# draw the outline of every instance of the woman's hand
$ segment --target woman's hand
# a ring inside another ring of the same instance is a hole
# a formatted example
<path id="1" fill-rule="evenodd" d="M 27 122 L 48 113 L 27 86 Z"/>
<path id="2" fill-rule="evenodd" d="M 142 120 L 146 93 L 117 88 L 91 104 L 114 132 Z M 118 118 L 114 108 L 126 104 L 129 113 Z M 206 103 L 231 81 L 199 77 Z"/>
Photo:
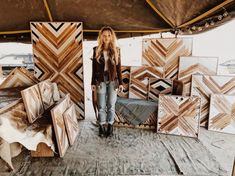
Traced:
<path id="1" fill-rule="evenodd" d="M 96 89 L 96 85 L 91 85 L 92 92 L 93 91 L 97 90 Z"/>
<path id="2" fill-rule="evenodd" d="M 118 91 L 121 92 L 122 92 L 124 88 L 123 85 L 119 85 Z"/>

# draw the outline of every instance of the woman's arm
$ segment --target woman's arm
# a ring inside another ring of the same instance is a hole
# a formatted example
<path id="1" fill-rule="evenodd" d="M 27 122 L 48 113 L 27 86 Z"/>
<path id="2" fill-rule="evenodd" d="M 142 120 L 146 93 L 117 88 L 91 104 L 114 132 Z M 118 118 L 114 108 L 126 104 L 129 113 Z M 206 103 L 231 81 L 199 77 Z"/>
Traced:
<path id="1" fill-rule="evenodd" d="M 118 63 L 116 67 L 117 73 L 119 84 L 119 85 L 123 85 L 122 78 L 121 65 L 121 59 L 120 48 L 118 48 Z"/>
<path id="2" fill-rule="evenodd" d="M 92 66 L 92 74 L 91 85 L 96 85 L 96 65 L 95 64 L 96 60 L 95 56 L 96 52 L 96 47 L 94 47 L 93 50 Z"/>

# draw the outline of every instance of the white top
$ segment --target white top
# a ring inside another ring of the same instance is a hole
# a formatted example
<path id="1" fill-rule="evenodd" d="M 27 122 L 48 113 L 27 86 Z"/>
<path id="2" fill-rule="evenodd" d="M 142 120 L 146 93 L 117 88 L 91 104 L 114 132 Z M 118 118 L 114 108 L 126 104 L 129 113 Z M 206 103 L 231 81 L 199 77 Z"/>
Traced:
<path id="1" fill-rule="evenodd" d="M 105 62 L 105 66 L 104 71 L 108 71 L 108 57 L 109 59 L 107 51 L 103 51 Z"/>

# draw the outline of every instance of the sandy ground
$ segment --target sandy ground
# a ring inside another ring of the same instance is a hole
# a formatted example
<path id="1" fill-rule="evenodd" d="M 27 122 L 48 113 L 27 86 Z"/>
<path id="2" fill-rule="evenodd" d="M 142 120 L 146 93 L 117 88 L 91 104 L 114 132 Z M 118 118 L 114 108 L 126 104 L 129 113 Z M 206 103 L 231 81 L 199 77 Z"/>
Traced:
<path id="1" fill-rule="evenodd" d="M 55 157 L 53 158 L 31 158 L 28 151 L 25 151 L 17 157 L 12 160 L 15 167 L 15 172 L 8 172 L 0 161 L 0 176 L 17 175 L 54 175 L 58 176 L 63 175 L 183 175 L 230 175 L 232 169 L 232 165 L 235 153 L 235 135 L 224 134 L 208 131 L 201 128 L 200 139 L 157 134 L 152 131 L 148 130 L 121 128 L 115 128 L 113 137 L 101 139 L 97 136 L 98 132 L 98 128 L 93 125 L 89 119 L 80 122 L 80 132 L 74 145 L 69 148 L 64 158 Z"/>

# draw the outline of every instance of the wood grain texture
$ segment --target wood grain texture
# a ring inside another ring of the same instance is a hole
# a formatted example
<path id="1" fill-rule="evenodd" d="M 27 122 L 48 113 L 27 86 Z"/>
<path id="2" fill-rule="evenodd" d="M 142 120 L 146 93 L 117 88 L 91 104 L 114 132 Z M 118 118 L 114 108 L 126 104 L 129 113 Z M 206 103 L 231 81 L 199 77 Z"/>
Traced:
<path id="1" fill-rule="evenodd" d="M 148 89 L 149 91 L 148 85 L 149 87 L 148 79 L 151 78 L 157 78 L 161 77 L 161 73 L 160 73 L 158 68 L 156 67 L 142 66 L 138 66 L 140 67 L 131 67 L 131 76 L 129 94 L 129 98 L 144 99 L 148 99 Z"/>
<path id="2" fill-rule="evenodd" d="M 44 111 L 43 103 L 42 100 L 39 89 L 38 85 L 37 84 L 21 91 L 21 93 L 25 107 L 27 114 L 29 122 L 32 123 L 37 119 L 40 118 Z"/>
<path id="3" fill-rule="evenodd" d="M 210 96 L 213 94 L 218 94 L 235 95 L 235 77 L 231 76 L 214 76 L 198 75 L 194 75 L 193 74 L 192 79 L 191 95 L 195 95 L 201 97 L 201 116 L 200 125 L 203 126 L 208 126 L 209 108 Z"/>
<path id="4" fill-rule="evenodd" d="M 83 41 L 82 23 L 78 22 L 34 22 L 30 24 L 31 28 L 32 41 L 33 45 L 33 50 L 35 65 L 35 74 L 41 81 L 50 78 L 52 82 L 56 82 L 60 91 L 61 91 L 65 94 L 70 93 L 72 99 L 76 104 L 76 108 L 80 115 L 78 118 L 83 119 L 85 118 L 84 102 L 83 63 L 82 41 Z"/>
<path id="5" fill-rule="evenodd" d="M 40 82 L 38 85 L 42 100 L 43 105 L 45 110 L 47 109 L 55 103 L 53 95 L 54 95 L 53 92 L 53 87 L 52 82 L 49 81 L 51 80 L 47 80 Z"/>
<path id="6" fill-rule="evenodd" d="M 212 94 L 211 97 L 210 109 L 209 118 L 209 124 L 208 129 L 214 131 L 222 132 L 226 133 L 235 134 L 235 96 L 219 94 Z"/>
<path id="7" fill-rule="evenodd" d="M 198 97 L 175 96 L 169 95 L 161 95 L 159 96 L 159 100 L 158 119 L 157 132 L 166 134 L 170 134 L 186 136 L 191 137 L 198 137 L 199 130 L 200 110 L 200 98 Z"/>
<path id="8" fill-rule="evenodd" d="M 158 100 L 159 96 L 159 94 L 170 94 L 172 93 L 172 89 L 173 85 L 172 84 L 172 80 L 170 79 L 151 78 L 149 80 L 149 93 L 148 95 L 149 99 L 154 100 Z"/>
<path id="9" fill-rule="evenodd" d="M 52 119 L 55 132 L 56 139 L 59 152 L 59 156 L 62 157 L 64 156 L 66 151 L 69 146 L 69 143 L 67 134 L 64 120 L 63 115 L 64 113 L 71 105 L 70 95 L 68 94 L 52 109 L 51 110 Z"/>
<path id="10" fill-rule="evenodd" d="M 189 96 L 191 92 L 191 84 L 192 76 L 193 74 L 210 75 L 210 76 L 215 75 L 217 74 L 218 58 L 214 57 L 196 57 L 190 56 L 186 57 L 182 56 L 181 55 L 179 65 L 179 69 L 178 80 L 184 81 L 183 82 L 184 86 L 184 90 L 183 95 L 185 95 Z"/>
<path id="11" fill-rule="evenodd" d="M 123 86 L 124 88 L 122 92 L 118 92 L 118 96 L 121 97 L 128 98 L 129 94 L 129 90 L 130 78 L 130 66 L 121 66 L 122 78 Z"/>
<path id="12" fill-rule="evenodd" d="M 0 85 L 0 89 L 8 88 L 21 87 L 28 87 L 33 85 L 39 82 L 39 80 L 31 73 L 26 69 L 22 67 L 18 68 L 16 68 L 13 70 L 11 72 L 4 80 Z"/>
<path id="13" fill-rule="evenodd" d="M 159 67 L 162 72 L 162 77 L 159 78 L 170 78 L 175 79 L 178 77 L 179 57 L 180 56 L 190 56 L 192 53 L 192 38 L 163 38 L 157 39 L 151 38 L 153 39 L 144 39 L 143 42 L 143 48 L 142 63 L 143 65 Z"/>
<path id="14" fill-rule="evenodd" d="M 75 106 L 73 103 L 64 113 L 63 115 L 66 128 L 66 130 L 67 132 L 70 145 L 73 145 L 79 132 L 78 122 L 77 120 L 77 116 L 75 108 Z"/>

